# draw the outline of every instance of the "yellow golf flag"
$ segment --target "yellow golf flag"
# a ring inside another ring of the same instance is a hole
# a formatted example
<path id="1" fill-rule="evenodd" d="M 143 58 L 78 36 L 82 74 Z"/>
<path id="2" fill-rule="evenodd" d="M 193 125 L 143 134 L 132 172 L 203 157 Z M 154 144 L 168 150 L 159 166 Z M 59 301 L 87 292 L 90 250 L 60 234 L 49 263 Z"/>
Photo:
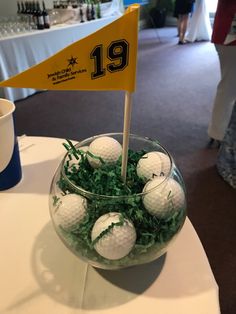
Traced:
<path id="1" fill-rule="evenodd" d="M 58 90 L 125 90 L 131 92 L 135 91 L 138 33 L 139 4 L 130 5 L 122 16 L 113 22 L 88 36 L 68 46 L 51 57 L 40 63 L 0 83 L 0 87 L 19 87 L 39 89 Z"/>

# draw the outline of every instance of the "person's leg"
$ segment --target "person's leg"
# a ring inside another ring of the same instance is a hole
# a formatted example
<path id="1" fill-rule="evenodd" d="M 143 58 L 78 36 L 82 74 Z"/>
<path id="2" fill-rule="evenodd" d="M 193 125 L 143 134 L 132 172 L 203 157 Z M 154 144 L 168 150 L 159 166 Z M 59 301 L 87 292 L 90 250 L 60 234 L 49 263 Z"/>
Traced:
<path id="1" fill-rule="evenodd" d="M 230 46 L 216 45 L 216 49 L 218 53 L 220 63 L 221 75 L 221 79 L 218 85 L 214 103 L 212 113 L 211 120 L 209 124 L 208 131 L 208 135 L 212 138 L 221 141 L 223 138 L 231 117 L 233 107 L 236 100 L 236 88 L 235 84 L 236 78 L 236 58 L 235 60 L 236 52 L 236 46 Z"/>
<path id="2" fill-rule="evenodd" d="M 184 16 L 183 14 L 183 24 L 182 28 L 183 40 L 185 40 L 185 36 L 188 24 L 188 22 L 189 14 L 185 14 Z"/>
<path id="3" fill-rule="evenodd" d="M 178 22 L 179 20 L 179 27 L 178 25 L 179 33 L 179 43 L 184 43 L 185 41 L 185 36 L 187 28 L 188 20 L 188 14 L 182 14 L 184 15 L 179 15 Z"/>
<path id="4" fill-rule="evenodd" d="M 179 37 L 179 43 L 183 43 L 183 15 L 179 15 L 178 19 L 178 23 Z"/>
<path id="5" fill-rule="evenodd" d="M 216 166 L 219 173 L 227 183 L 229 183 L 232 187 L 236 189 L 236 144 L 235 146 L 236 140 L 236 106 L 234 106 L 229 124 L 229 125 L 227 129 L 223 140 L 219 151 L 217 155 L 217 157 Z"/>

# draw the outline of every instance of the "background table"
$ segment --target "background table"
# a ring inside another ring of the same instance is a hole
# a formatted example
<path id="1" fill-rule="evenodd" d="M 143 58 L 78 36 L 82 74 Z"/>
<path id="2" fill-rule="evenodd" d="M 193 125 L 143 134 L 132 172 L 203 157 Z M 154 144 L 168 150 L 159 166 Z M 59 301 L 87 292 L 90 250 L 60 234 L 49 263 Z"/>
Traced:
<path id="1" fill-rule="evenodd" d="M 57 166 L 65 152 L 62 139 L 35 137 L 22 137 L 20 141 L 21 158 L 23 170 L 23 179 L 18 185 L 11 189 L 0 193 L 0 248 L 1 252 L 0 267 L 0 289 L 1 293 L 0 314 L 14 313 L 21 314 L 31 313 L 38 314 L 44 313 L 57 314 L 71 313 L 112 314 L 125 314 L 131 313 L 142 314 L 148 311 L 149 314 L 219 314 L 218 287 L 216 283 L 201 243 L 188 217 L 183 228 L 166 255 L 151 263 L 123 270 L 113 271 L 107 271 L 95 269 L 77 258 L 65 247 L 57 236 L 52 226 L 49 213 L 48 204 L 50 183 Z"/>
<path id="2" fill-rule="evenodd" d="M 12 76 L 17 74 L 46 59 L 65 47 L 107 25 L 119 17 L 118 15 L 113 15 L 83 23 L 77 23 L 66 25 L 57 25 L 47 30 L 38 30 L 20 35 L 13 36 L 0 39 L 0 81 L 5 80 Z M 6 98 L 12 101 L 24 98 L 36 92 L 34 89 L 18 88 L 7 88 L 1 89 L 0 87 L 0 97 Z"/>

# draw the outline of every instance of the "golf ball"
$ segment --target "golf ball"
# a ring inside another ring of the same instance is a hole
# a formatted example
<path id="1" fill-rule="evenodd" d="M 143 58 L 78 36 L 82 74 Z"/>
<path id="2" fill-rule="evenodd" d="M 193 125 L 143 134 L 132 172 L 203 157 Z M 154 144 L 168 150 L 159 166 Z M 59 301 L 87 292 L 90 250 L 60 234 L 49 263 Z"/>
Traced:
<path id="1" fill-rule="evenodd" d="M 95 243 L 94 247 L 98 254 L 105 258 L 112 260 L 116 260 L 120 259 L 129 254 L 133 247 L 135 243 L 136 239 L 136 231 L 131 221 L 124 219 L 123 225 L 112 225 L 120 222 L 121 214 L 116 212 L 112 212 L 103 215 L 96 221 L 93 227 L 91 235 L 92 241 L 93 241 L 104 231 L 110 227 L 110 230 L 106 233 Z"/>
<path id="2" fill-rule="evenodd" d="M 56 218 L 59 225 L 66 231 L 73 230 L 76 226 L 84 217 L 86 213 L 87 205 L 87 200 L 83 197 L 79 195 L 75 194 L 67 194 L 61 198 L 56 212 Z"/>
<path id="3" fill-rule="evenodd" d="M 170 170 L 171 164 L 169 156 L 161 152 L 155 151 L 147 153 L 138 161 L 136 172 L 137 171 L 138 176 L 143 179 L 144 183 L 151 179 L 157 176 L 163 176 L 167 175 Z"/>
<path id="4" fill-rule="evenodd" d="M 144 206 L 148 212 L 152 215 L 156 216 L 159 218 L 164 218 L 174 211 L 178 211 L 185 206 L 185 195 L 183 189 L 180 184 L 171 178 L 167 179 L 163 181 L 163 177 L 156 177 L 156 178 L 146 183 L 144 187 L 143 192 L 149 192 L 143 196 L 143 202 Z"/>
<path id="5" fill-rule="evenodd" d="M 122 151 L 122 147 L 120 143 L 112 137 L 104 136 L 105 137 L 100 137 L 96 139 L 90 144 L 88 152 L 95 156 L 95 157 L 99 157 L 106 163 L 110 164 L 114 164 L 118 159 L 121 155 Z M 90 157 L 92 156 L 87 155 L 88 160 L 90 164 L 93 168 L 99 168 L 102 164 L 100 160 L 96 158 Z"/>

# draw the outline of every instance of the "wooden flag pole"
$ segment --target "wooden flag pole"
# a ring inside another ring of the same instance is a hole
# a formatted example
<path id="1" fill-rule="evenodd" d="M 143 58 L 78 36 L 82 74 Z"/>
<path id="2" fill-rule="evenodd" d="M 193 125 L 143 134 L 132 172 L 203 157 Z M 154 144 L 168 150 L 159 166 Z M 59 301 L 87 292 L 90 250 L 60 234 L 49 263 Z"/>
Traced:
<path id="1" fill-rule="evenodd" d="M 124 116 L 123 135 L 123 142 L 122 157 L 122 161 L 121 176 L 123 180 L 124 184 L 126 181 L 127 166 L 128 156 L 129 139 L 130 131 L 131 114 L 132 104 L 132 95 L 130 92 L 126 91 L 125 96 L 125 101 Z"/>

